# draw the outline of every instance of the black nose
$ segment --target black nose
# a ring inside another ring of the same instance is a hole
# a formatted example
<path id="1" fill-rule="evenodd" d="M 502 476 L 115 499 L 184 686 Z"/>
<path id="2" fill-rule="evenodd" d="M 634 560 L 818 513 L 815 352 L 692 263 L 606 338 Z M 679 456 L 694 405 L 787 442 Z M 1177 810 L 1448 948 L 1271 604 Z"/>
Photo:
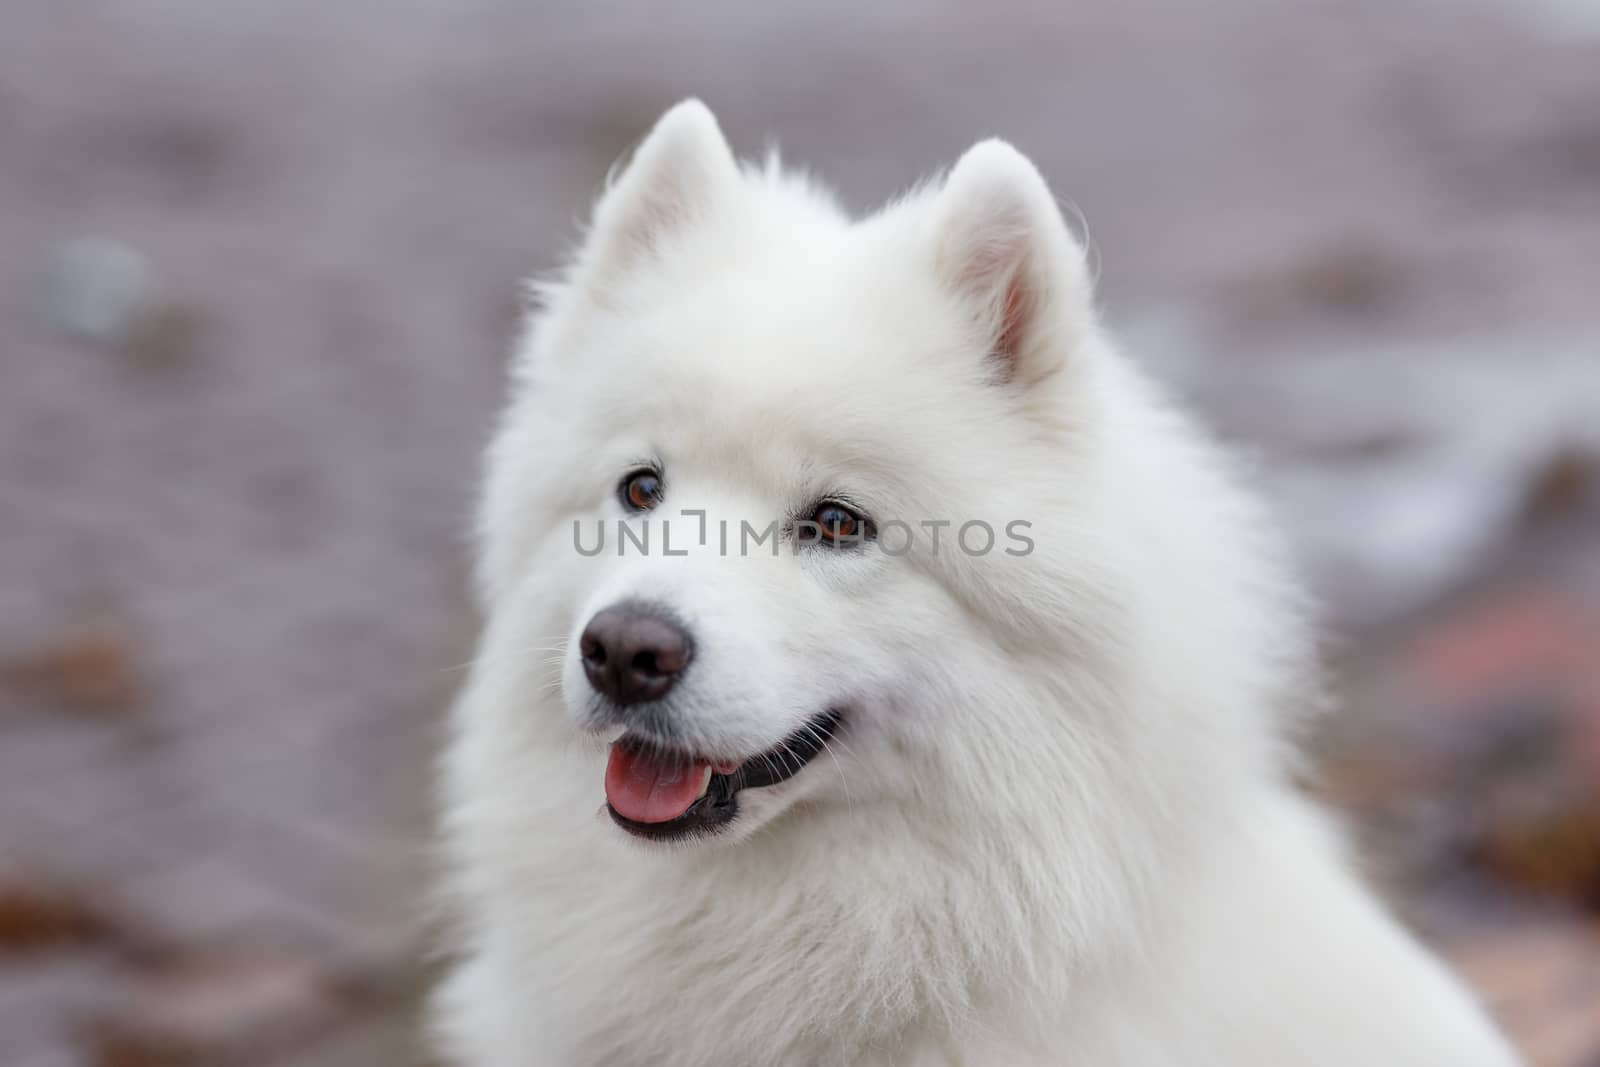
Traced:
<path id="1" fill-rule="evenodd" d="M 580 651 L 588 680 L 596 691 L 622 705 L 657 700 L 665 696 L 693 657 L 693 643 L 687 631 L 664 610 L 641 602 L 626 602 L 601 610 L 588 623 L 580 638 Z"/>

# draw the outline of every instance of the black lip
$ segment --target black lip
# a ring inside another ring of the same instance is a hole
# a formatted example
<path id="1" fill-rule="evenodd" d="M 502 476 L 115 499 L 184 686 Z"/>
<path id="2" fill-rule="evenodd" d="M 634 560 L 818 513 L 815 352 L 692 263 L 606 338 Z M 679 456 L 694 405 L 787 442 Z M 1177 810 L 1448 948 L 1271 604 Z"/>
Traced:
<path id="1" fill-rule="evenodd" d="M 606 809 L 613 821 L 624 830 L 636 836 L 651 840 L 677 840 L 713 834 L 730 825 L 738 813 L 737 795 L 741 790 L 775 785 L 792 777 L 821 752 L 842 721 L 842 713 L 831 709 L 813 719 L 778 746 L 746 761 L 730 774 L 713 773 L 705 794 L 680 816 L 667 822 L 643 823 L 622 816 L 607 802 Z"/>

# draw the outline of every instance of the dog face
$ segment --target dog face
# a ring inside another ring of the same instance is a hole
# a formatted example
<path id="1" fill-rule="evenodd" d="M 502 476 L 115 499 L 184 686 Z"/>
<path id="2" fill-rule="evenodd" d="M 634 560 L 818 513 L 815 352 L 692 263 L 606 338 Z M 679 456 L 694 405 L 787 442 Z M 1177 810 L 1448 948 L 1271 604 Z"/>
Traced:
<path id="1" fill-rule="evenodd" d="M 1084 520 L 1095 492 L 1095 335 L 1083 258 L 1036 169 L 1008 146 L 992 141 L 973 148 L 942 183 L 857 223 L 805 184 L 776 170 L 741 170 L 705 107 L 690 101 L 667 113 L 599 204 L 591 232 L 566 280 L 546 288 L 519 355 L 513 399 L 491 453 L 482 521 L 480 587 L 491 621 L 488 654 L 504 667 L 520 711 L 558 733 L 611 743 L 601 786 L 613 821 L 625 832 L 653 841 L 738 840 L 795 805 L 895 803 L 916 794 L 937 763 L 1028 758 L 1025 721 L 989 722 L 980 710 L 998 703 L 1038 704 L 1033 694 L 1006 693 L 1016 658 L 1059 651 L 1059 633 L 1103 631 L 1115 613 L 1116 543 Z"/>

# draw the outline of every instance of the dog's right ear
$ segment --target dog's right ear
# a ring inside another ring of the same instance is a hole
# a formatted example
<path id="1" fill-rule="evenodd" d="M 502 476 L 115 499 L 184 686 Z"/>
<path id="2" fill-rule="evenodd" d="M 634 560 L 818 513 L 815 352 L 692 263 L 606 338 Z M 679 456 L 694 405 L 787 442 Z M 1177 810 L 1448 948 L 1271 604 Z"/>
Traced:
<path id="1" fill-rule="evenodd" d="M 584 261 L 602 275 L 620 271 L 652 253 L 666 240 L 711 211 L 721 193 L 738 180 L 738 164 L 711 111 L 698 98 L 681 101 L 665 113 L 637 149 L 630 163 L 603 195 L 597 207 Z"/>

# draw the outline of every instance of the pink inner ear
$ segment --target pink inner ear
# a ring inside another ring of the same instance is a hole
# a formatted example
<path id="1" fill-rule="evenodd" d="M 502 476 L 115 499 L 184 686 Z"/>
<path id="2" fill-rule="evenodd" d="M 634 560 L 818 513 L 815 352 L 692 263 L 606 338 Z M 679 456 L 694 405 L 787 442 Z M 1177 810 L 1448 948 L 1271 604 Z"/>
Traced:
<path id="1" fill-rule="evenodd" d="M 1019 270 L 1006 287 L 1002 312 L 995 341 L 995 352 L 1005 361 L 1007 381 L 1015 371 L 1021 350 L 1028 311 L 1028 296 Z"/>
<path id="2" fill-rule="evenodd" d="M 990 323 L 993 335 L 990 352 L 1000 365 L 1001 381 L 1010 381 L 1015 375 L 1025 341 L 1033 306 L 1024 251 L 1010 244 L 978 245 L 978 250 L 968 256 L 961 274 L 966 288 L 975 294 L 994 293 L 997 280 L 1004 276 L 1003 290 L 998 296 L 997 318 Z"/>

